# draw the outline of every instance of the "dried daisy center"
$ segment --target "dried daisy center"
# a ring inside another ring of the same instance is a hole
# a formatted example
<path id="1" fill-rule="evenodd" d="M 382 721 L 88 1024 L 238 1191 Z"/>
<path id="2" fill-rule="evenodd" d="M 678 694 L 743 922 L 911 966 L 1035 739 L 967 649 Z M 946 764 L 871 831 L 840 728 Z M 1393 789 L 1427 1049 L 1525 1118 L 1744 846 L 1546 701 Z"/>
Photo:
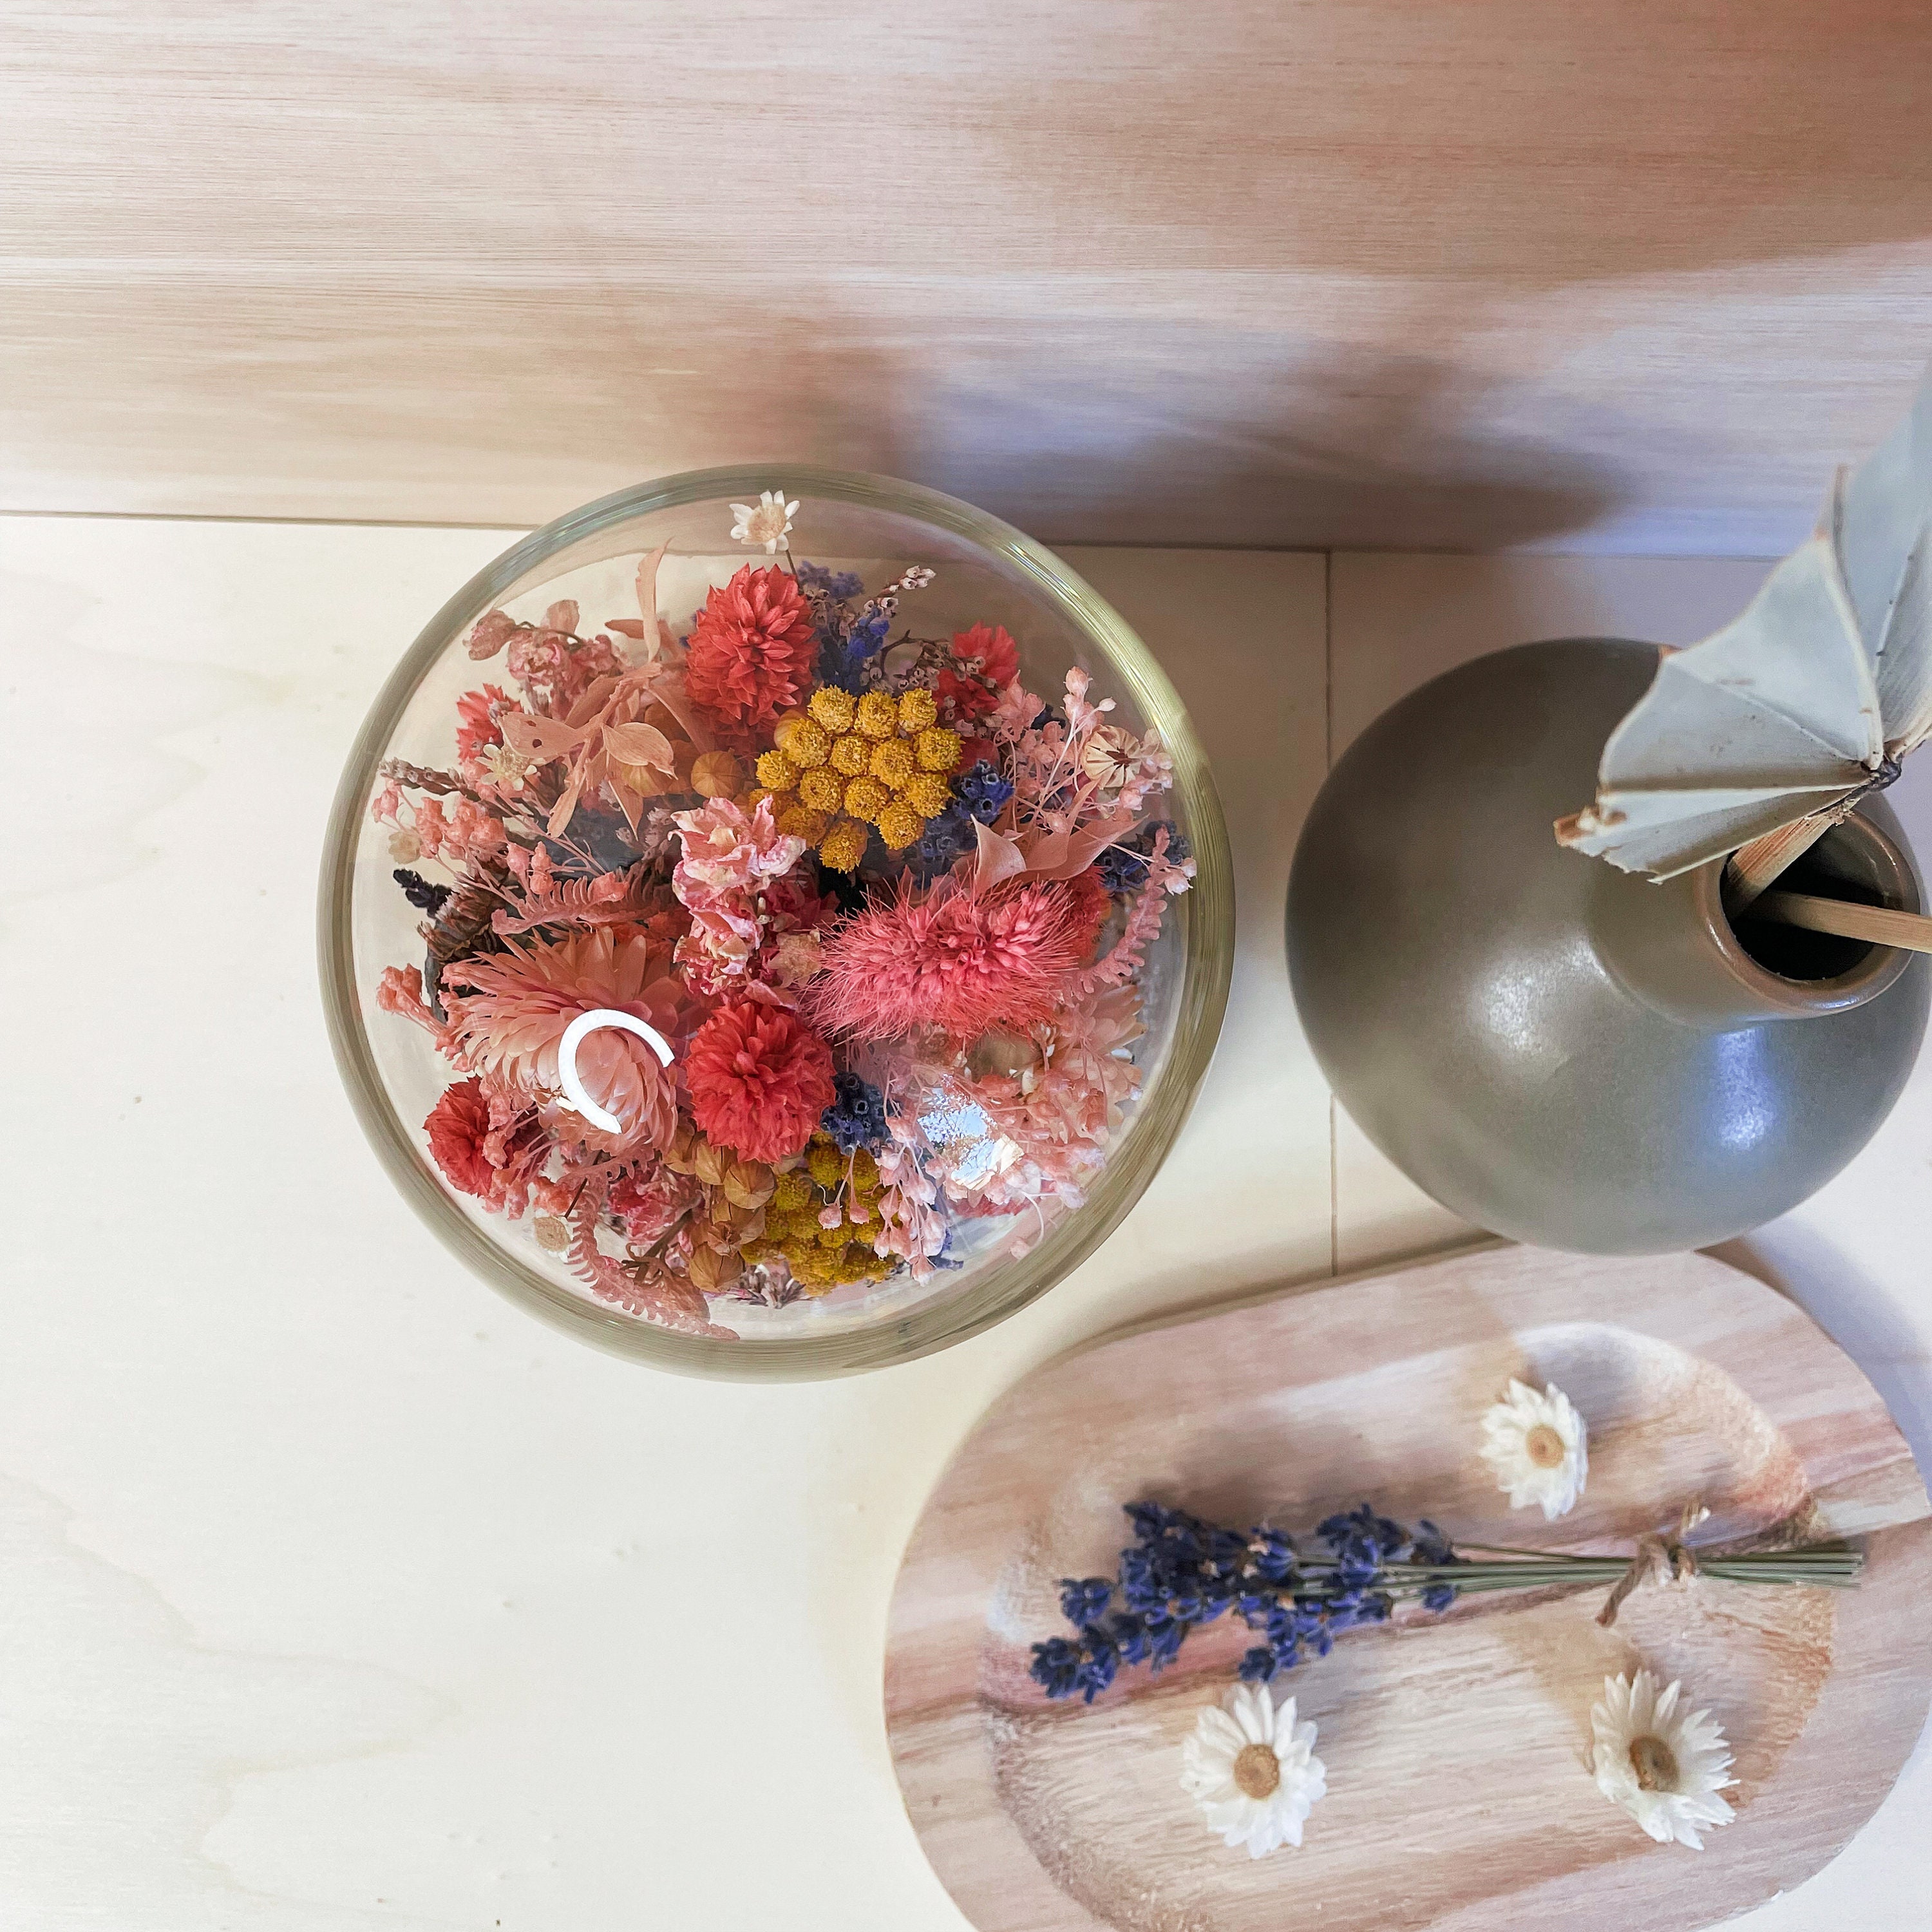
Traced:
<path id="1" fill-rule="evenodd" d="M 1249 1744 L 1239 1753 L 1234 1762 L 1232 1776 L 1241 1793 L 1255 1800 L 1264 1799 L 1274 1793 L 1280 1783 L 1280 1765 L 1274 1750 L 1265 1744 Z"/>
<path id="2" fill-rule="evenodd" d="M 1556 1429 L 1546 1424 L 1539 1424 L 1528 1431 L 1525 1438 L 1525 1450 L 1531 1462 L 1541 1469 L 1558 1467 L 1564 1462 L 1566 1453 L 1564 1441 Z"/>
<path id="3" fill-rule="evenodd" d="M 1669 1746 L 1657 1736 L 1646 1735 L 1634 1738 L 1629 1748 L 1629 1758 L 1640 1788 L 1646 1792 L 1676 1790 L 1680 1774 L 1677 1762 Z"/>

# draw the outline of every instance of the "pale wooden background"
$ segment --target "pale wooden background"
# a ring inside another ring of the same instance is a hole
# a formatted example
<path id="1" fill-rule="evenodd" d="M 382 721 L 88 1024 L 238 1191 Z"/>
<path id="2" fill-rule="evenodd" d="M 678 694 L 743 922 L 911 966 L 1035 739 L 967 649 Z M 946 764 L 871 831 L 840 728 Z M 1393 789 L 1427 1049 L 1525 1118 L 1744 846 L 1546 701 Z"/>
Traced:
<path id="1" fill-rule="evenodd" d="M 1238 904 L 1234 980 L 1222 1042 L 1185 1132 L 1120 1233 L 1050 1294 L 970 1343 L 877 1376 L 783 1388 L 692 1383 L 592 1352 L 492 1296 L 418 1222 L 362 1141 L 329 1058 L 314 972 L 313 895 L 326 813 L 350 736 L 410 637 L 516 532 L 0 515 L 0 695 L 15 835 L 0 842 L 0 986 L 8 996 L 0 1156 L 0 1928 L 11 1932 L 967 1932 L 908 1825 L 886 1746 L 880 1674 L 893 1578 L 928 1490 L 979 1416 L 1030 1370 L 1117 1325 L 1470 1238 L 1400 1177 L 1334 1108 L 1294 1018 L 1280 925 L 1292 851 L 1330 752 L 1435 670 L 1510 640 L 1594 632 L 1688 644 L 1742 608 L 1763 567 L 1688 558 L 1408 556 L 1082 549 L 1070 560 L 1144 636 L 1174 676 L 1212 762 L 1231 827 Z M 1817 1196 L 1726 1255 L 1792 1290 L 1858 1363 L 1932 1470 L 1932 1054 L 1871 1146 Z M 1895 1791 L 1838 1860 L 1729 1932 L 1925 1932 L 1932 1732 Z M 1932 758 L 1892 792 L 1919 852 L 1932 851 Z M 1598 1932 L 1647 1932 L 1609 1901 Z"/>
<path id="2" fill-rule="evenodd" d="M 293 0 L 0 1 L 0 508 L 528 524 L 644 476 L 777 454 L 908 474 L 988 505 L 1051 540 L 1776 554 L 1800 536 L 1829 466 L 1882 431 L 1932 344 L 1932 11 L 1919 0 L 1184 0 L 395 1 L 326 8 Z"/>

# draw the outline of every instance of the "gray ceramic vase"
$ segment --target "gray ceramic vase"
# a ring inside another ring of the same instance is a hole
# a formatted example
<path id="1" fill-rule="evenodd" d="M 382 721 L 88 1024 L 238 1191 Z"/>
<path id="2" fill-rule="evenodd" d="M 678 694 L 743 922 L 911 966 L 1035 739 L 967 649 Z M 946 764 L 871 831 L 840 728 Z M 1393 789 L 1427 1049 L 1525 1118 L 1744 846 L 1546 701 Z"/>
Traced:
<path id="1" fill-rule="evenodd" d="M 1294 860 L 1288 908 L 1288 963 L 1303 1025 L 1335 1093 L 1372 1140 L 1428 1193 L 1475 1224 L 1521 1240 L 1594 1253 L 1655 1252 L 1708 1244 L 1755 1227 L 1804 1200 L 1851 1159 L 1882 1122 L 1905 1083 L 1926 1024 L 1932 960 L 1747 920 L 1733 929 L 1719 902 L 1720 861 L 1660 885 L 1558 847 L 1551 824 L 1592 798 L 1605 738 L 1651 682 L 1654 646 L 1580 639 L 1527 645 L 1488 656 L 1441 676 L 1387 711 L 1335 764 L 1310 813 Z M 1918 910 L 1922 886 L 1895 816 L 1874 800 L 1816 848 L 1788 885 Z"/>

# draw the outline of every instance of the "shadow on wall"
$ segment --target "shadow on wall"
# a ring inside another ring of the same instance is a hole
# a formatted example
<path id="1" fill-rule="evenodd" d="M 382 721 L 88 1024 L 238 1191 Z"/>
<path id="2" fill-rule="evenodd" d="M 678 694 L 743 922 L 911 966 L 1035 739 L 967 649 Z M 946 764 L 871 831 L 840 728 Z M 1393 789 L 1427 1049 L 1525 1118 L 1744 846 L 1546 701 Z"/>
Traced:
<path id="1" fill-rule="evenodd" d="M 974 357 L 926 394 L 908 396 L 894 454 L 904 470 L 991 508 L 1052 542 L 1348 548 L 1386 547 L 1396 532 L 1405 549 L 1466 550 L 1526 544 L 1591 526 L 1616 510 L 1628 495 L 1611 460 L 1586 454 L 1619 441 L 1612 412 L 1565 422 L 1532 383 L 1506 384 L 1439 361 L 1244 333 L 1168 327 L 1148 332 L 1124 374 L 1107 374 L 1057 338 L 1055 358 L 1018 368 L 1007 356 Z"/>
<path id="2" fill-rule="evenodd" d="M 748 32 L 733 9 L 576 4 L 567 32 L 538 32 L 502 0 L 458 10 L 281 9 L 272 22 L 103 1 L 112 32 L 45 8 L 9 44 L 26 86 L 0 127 L 7 230 L 25 297 L 0 308 L 0 506 L 525 524 L 646 476 L 778 454 L 898 472 L 976 497 L 1052 540 L 1472 548 L 1564 540 L 1761 555 L 1797 542 L 1829 466 L 1882 434 L 1910 378 L 1902 340 L 1932 290 L 1932 10 L 1919 0 L 1628 0 L 1618 7 L 1430 0 L 1203 0 L 1186 11 L 1097 0 L 960 0 L 905 23 L 887 0 L 794 0 Z"/>

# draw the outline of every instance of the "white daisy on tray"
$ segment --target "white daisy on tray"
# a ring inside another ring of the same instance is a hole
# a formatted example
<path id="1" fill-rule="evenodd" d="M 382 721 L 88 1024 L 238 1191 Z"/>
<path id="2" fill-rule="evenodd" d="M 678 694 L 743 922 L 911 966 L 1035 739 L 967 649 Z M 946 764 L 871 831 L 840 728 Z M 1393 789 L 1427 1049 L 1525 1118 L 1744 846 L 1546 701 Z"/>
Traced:
<path id="1" fill-rule="evenodd" d="M 800 507 L 796 499 L 787 502 L 782 491 L 764 490 L 757 505 L 731 504 L 735 520 L 730 533 L 734 540 L 751 544 L 761 544 L 769 555 L 781 548 L 789 549 L 788 534 L 792 526 L 791 519 Z"/>
<path id="2" fill-rule="evenodd" d="M 1259 1858 L 1285 1843 L 1299 1846 L 1310 1808 L 1325 1792 L 1325 1767 L 1312 1753 L 1318 1727 L 1312 1722 L 1298 1723 L 1295 1700 L 1289 1698 L 1277 1708 L 1266 1684 L 1241 1683 L 1232 1688 L 1223 1705 L 1203 1709 L 1185 1744 L 1180 1784 L 1202 1811 L 1209 1826 L 1231 1847 L 1246 1846 L 1252 1858 Z"/>
<path id="3" fill-rule="evenodd" d="M 1702 1850 L 1701 1829 L 1727 1824 L 1735 1814 L 1719 1792 L 1738 1781 L 1728 1774 L 1732 1760 L 1724 1731 L 1707 1710 L 1686 1714 L 1681 1708 L 1681 1681 L 1660 1691 L 1652 1672 L 1640 1668 L 1634 1679 L 1624 1676 L 1605 1679 L 1604 1698 L 1592 1711 L 1594 1776 L 1600 1791 L 1630 1814 L 1653 1840 Z"/>
<path id="4" fill-rule="evenodd" d="M 1561 1390 L 1551 1384 L 1540 1393 L 1511 1378 L 1505 1396 L 1483 1414 L 1481 1458 L 1490 1465 L 1514 1509 L 1540 1504 L 1546 1520 L 1552 1520 L 1571 1510 L 1586 1488 L 1588 1472 L 1588 1431 L 1583 1419 Z"/>

